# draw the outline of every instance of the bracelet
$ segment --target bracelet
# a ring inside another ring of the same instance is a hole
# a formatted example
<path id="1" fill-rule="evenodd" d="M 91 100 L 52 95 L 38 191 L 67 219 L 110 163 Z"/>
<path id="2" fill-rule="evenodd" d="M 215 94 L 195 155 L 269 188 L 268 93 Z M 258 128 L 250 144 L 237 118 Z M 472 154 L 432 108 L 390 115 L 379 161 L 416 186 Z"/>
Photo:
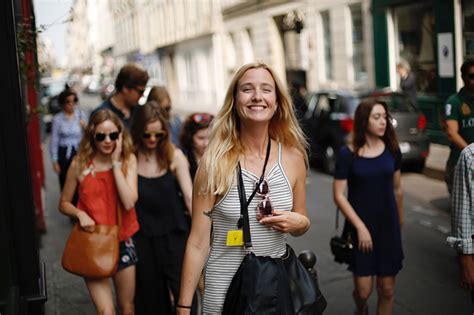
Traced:
<path id="1" fill-rule="evenodd" d="M 187 306 L 179 304 L 177 304 L 176 307 L 179 308 L 190 309 L 193 307 L 191 306 Z"/>
<path id="2" fill-rule="evenodd" d="M 117 167 L 121 167 L 122 166 L 122 162 L 120 161 L 114 161 L 111 163 L 111 167 L 113 168 Z"/>

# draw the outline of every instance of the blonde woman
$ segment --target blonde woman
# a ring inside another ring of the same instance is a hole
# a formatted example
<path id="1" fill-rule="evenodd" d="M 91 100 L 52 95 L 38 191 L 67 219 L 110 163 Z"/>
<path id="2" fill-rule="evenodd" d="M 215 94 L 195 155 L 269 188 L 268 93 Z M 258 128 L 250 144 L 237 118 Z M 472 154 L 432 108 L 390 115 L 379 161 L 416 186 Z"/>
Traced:
<path id="1" fill-rule="evenodd" d="M 205 291 L 203 299 L 203 314 L 221 314 L 227 290 L 233 277 L 245 255 L 243 246 L 226 246 L 227 232 L 236 228 L 240 213 L 240 207 L 235 175 L 237 164 L 241 164 L 243 180 L 247 196 L 253 191 L 264 167 L 266 152 L 270 153 L 264 177 L 265 191 L 254 198 L 248 207 L 254 252 L 259 256 L 280 257 L 285 254 L 287 233 L 297 236 L 304 234 L 310 228 L 310 222 L 307 217 L 305 184 L 307 159 L 304 138 L 295 116 L 292 105 L 283 86 L 271 68 L 261 63 L 246 64 L 238 70 L 231 82 L 226 95 L 224 105 L 213 122 L 209 145 L 200 162 L 194 184 L 192 205 L 193 213 L 191 233 L 187 243 L 181 281 L 181 292 L 177 307 L 177 314 L 188 314 L 194 293 L 206 260 L 205 281 Z M 270 216 L 261 216 L 259 211 L 264 203 L 272 208 Z M 211 224 L 213 227 L 212 242 L 210 242 Z"/>
<path id="2" fill-rule="evenodd" d="M 104 224 L 113 225 L 117 224 L 117 210 L 122 211 L 122 224 L 119 231 L 120 251 L 118 270 L 112 278 L 114 282 L 117 299 L 121 314 L 134 314 L 135 268 L 137 257 L 132 236 L 137 232 L 139 227 L 135 211 L 135 203 L 137 199 L 137 164 L 131 139 L 119 118 L 109 110 L 105 109 L 95 112 L 91 117 L 78 151 L 68 171 L 64 188 L 61 196 L 59 208 L 62 213 L 78 220 L 79 225 L 86 231 L 92 231 L 95 224 Z M 98 314 L 115 314 L 113 293 L 109 278 L 101 279 L 84 279 Z M 72 202 L 77 187 L 80 197 L 76 207 Z"/>

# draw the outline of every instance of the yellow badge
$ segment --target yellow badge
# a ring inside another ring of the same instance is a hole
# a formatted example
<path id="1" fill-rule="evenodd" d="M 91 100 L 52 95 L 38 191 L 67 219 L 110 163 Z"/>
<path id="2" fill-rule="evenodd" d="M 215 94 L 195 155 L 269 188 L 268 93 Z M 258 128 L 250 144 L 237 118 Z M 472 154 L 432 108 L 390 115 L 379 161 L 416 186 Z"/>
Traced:
<path id="1" fill-rule="evenodd" d="M 243 231 L 241 230 L 229 230 L 227 234 L 227 240 L 226 245 L 229 246 L 242 246 L 244 245 L 243 236 Z"/>
<path id="2" fill-rule="evenodd" d="M 467 116 L 471 114 L 471 110 L 468 104 L 464 103 L 463 103 L 461 107 L 461 111 L 464 116 Z"/>

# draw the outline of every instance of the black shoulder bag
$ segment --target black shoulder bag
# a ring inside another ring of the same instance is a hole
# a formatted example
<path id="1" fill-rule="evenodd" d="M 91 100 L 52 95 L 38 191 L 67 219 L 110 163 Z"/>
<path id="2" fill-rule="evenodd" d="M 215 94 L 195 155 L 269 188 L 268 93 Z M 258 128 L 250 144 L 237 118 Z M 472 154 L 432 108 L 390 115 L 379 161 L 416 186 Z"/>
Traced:
<path id="1" fill-rule="evenodd" d="M 339 263 L 349 264 L 352 262 L 354 249 L 350 235 L 349 226 L 349 222 L 345 221 L 343 229 L 341 236 L 338 236 L 337 233 L 339 221 L 339 208 L 336 209 L 336 225 L 335 223 L 336 235 L 330 239 L 330 243 L 331 251 L 334 256 L 334 260 Z"/>
<path id="2" fill-rule="evenodd" d="M 287 253 L 281 258 L 274 258 L 267 256 L 256 256 L 252 251 L 252 245 L 249 222 L 248 206 L 255 195 L 257 187 L 247 201 L 241 171 L 240 162 L 237 168 L 238 188 L 241 207 L 241 217 L 238 223 L 238 228 L 243 228 L 244 244 L 247 253 L 232 280 L 227 292 L 223 310 L 223 314 L 309 314 L 321 314 L 326 306 L 326 301 L 319 290 L 317 283 L 306 268 L 299 261 L 291 248 L 287 244 Z M 270 138 L 267 147 L 267 152 L 262 174 L 256 186 L 263 181 L 270 150 Z"/>

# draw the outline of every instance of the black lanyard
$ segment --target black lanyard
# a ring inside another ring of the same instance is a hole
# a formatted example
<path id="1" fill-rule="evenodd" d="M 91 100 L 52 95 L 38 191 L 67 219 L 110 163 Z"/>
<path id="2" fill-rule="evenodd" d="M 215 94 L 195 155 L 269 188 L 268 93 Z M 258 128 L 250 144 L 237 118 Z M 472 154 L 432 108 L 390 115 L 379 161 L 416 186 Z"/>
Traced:
<path id="1" fill-rule="evenodd" d="M 245 187 L 243 182 L 242 173 L 240 162 L 238 162 L 237 170 L 239 198 L 241 207 L 241 214 L 237 224 L 238 229 L 243 227 L 245 247 L 247 248 L 252 247 L 249 224 L 248 210 L 248 206 L 254 197 L 259 187 L 264 179 L 266 167 L 268 162 L 271 148 L 271 140 L 269 136 L 267 147 L 266 155 L 262 173 L 257 183 L 255 188 L 250 196 L 248 200 L 247 200 L 245 191 Z"/>

